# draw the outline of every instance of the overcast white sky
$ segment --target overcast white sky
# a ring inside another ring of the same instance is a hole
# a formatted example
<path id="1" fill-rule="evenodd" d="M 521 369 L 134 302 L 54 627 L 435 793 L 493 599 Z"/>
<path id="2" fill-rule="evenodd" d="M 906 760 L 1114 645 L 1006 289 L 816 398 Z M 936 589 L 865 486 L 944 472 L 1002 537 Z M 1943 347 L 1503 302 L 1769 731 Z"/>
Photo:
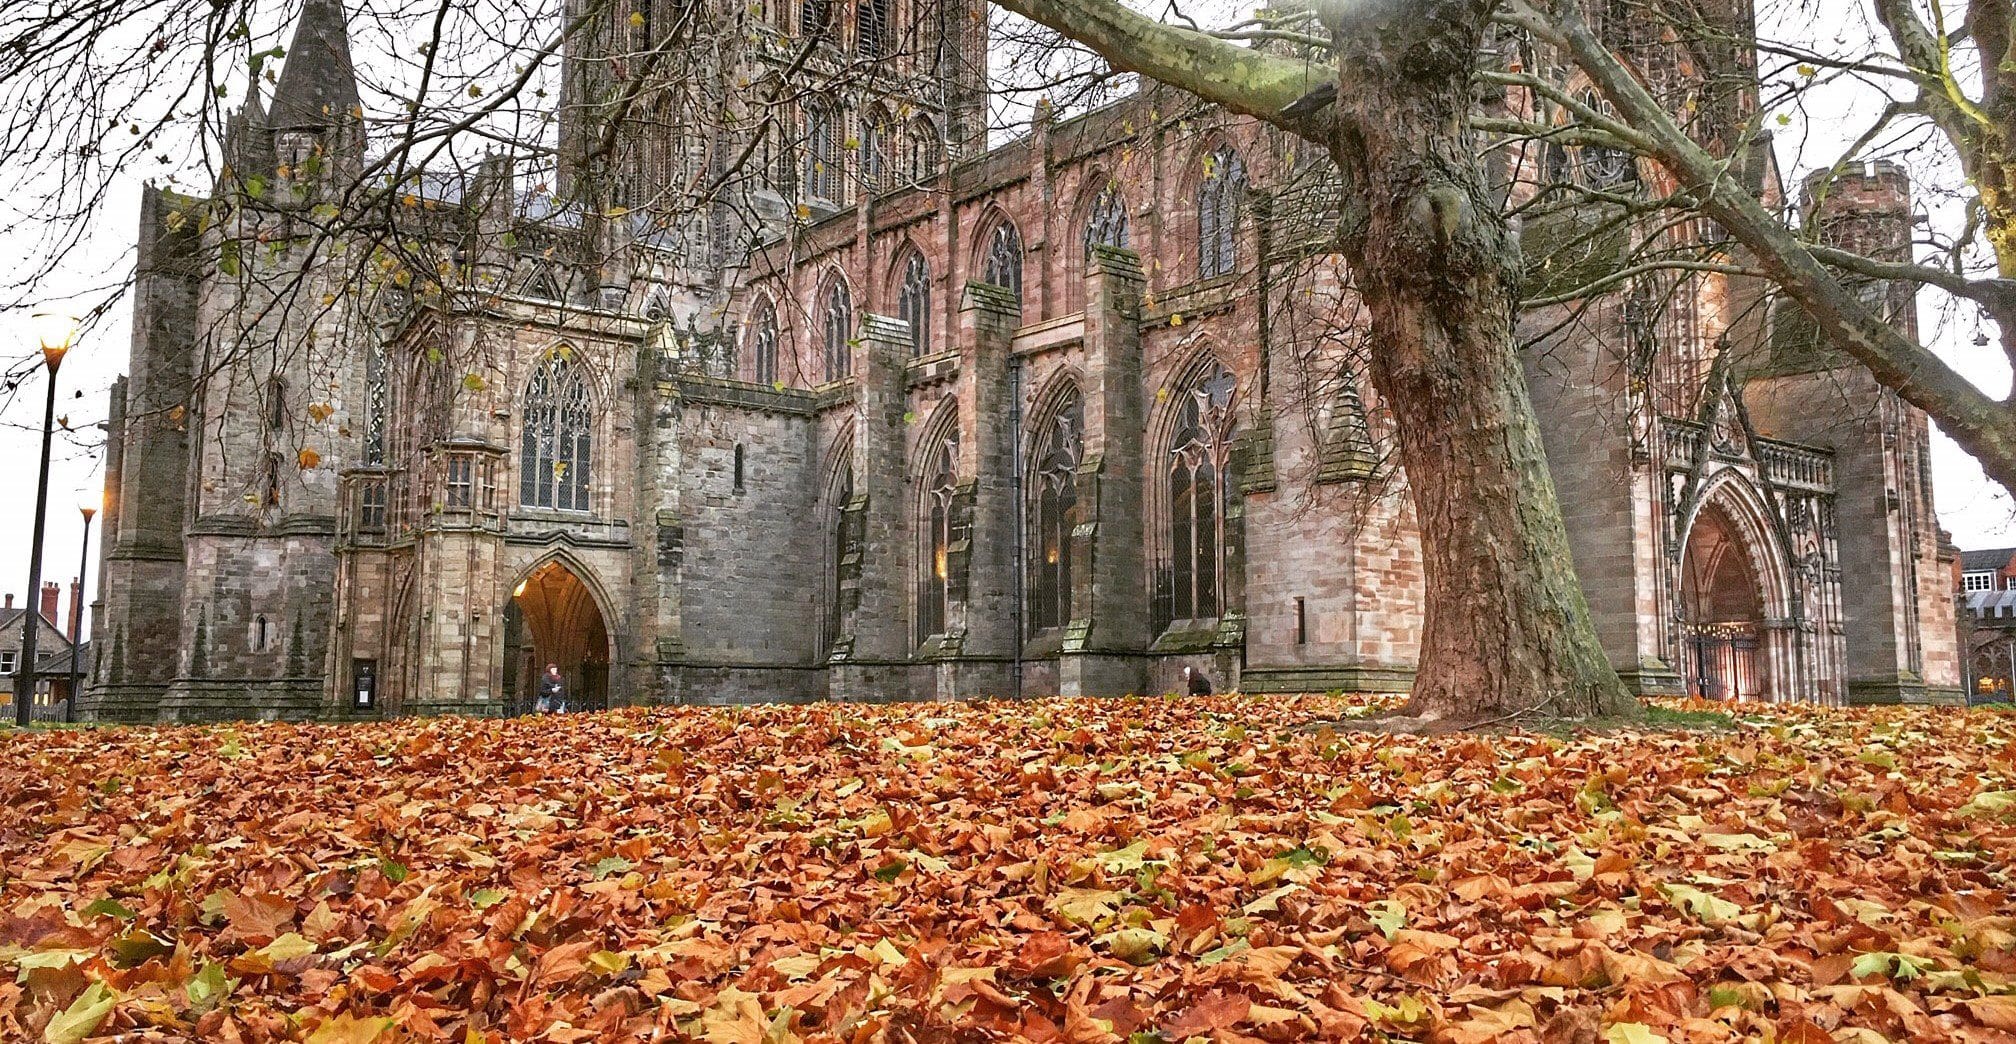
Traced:
<path id="1" fill-rule="evenodd" d="M 79 436 L 57 435 L 52 466 L 49 528 L 43 576 L 67 586 L 77 569 L 81 523 L 76 509 L 81 497 L 95 500 L 102 482 L 102 438 L 94 426 L 105 419 L 110 384 L 127 367 L 129 310 L 123 299 L 115 316 L 77 345 L 60 374 L 58 413 L 84 432 Z M 42 405 L 46 386 L 40 372 L 10 397 L 0 396 L 0 502 L 9 508 L 0 514 L 0 591 L 18 594 L 25 589 Z M 1942 435 L 1934 435 L 1934 476 L 1940 521 L 1963 549 L 2016 543 L 2016 505 L 2002 488 L 1987 481 L 1975 462 Z M 122 183 L 88 230 L 88 248 L 78 253 L 50 289 L 50 308 L 80 307 L 63 295 L 88 296 L 92 289 L 122 279 L 131 261 L 140 184 L 137 177 Z M 1793 172 L 1832 160 L 1830 149 L 1860 128 L 1852 120 L 1868 117 L 1869 92 L 1846 85 L 1810 95 L 1785 125 L 1775 125 L 1782 163 Z M 1974 347 L 1978 318 L 1928 294 L 1920 300 L 1921 323 L 1933 348 L 1996 396 L 2006 393 L 2011 375 L 1999 352 Z M 0 359 L 23 359 L 36 351 L 33 332 L 20 315 L 0 315 Z M 0 232 L 0 256 L 20 257 L 34 250 L 33 239 L 4 201 L 0 204 L 12 233 Z M 1823 9 L 1841 15 L 1818 23 L 1852 37 L 1855 24 L 1867 22 L 1858 0 L 1822 0 Z M 1926 191 L 1920 201 L 1936 226 L 1953 227 L 1958 212 L 1954 200 Z M 1936 165 L 1917 173 L 1935 181 L 1946 177 Z M 1788 18 L 1765 11 L 1765 20 Z M 1808 18 L 1810 13 L 1790 12 L 1789 17 Z"/>

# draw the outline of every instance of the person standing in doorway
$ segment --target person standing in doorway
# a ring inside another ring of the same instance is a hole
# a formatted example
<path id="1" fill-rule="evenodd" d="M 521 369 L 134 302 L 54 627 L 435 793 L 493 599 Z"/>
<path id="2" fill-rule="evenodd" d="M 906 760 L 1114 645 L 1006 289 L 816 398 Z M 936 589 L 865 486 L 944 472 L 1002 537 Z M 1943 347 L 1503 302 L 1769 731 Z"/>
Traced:
<path id="1" fill-rule="evenodd" d="M 542 714 L 564 713 L 566 709 L 567 684 L 557 665 L 549 662 L 539 682 L 537 706 L 538 712 Z"/>

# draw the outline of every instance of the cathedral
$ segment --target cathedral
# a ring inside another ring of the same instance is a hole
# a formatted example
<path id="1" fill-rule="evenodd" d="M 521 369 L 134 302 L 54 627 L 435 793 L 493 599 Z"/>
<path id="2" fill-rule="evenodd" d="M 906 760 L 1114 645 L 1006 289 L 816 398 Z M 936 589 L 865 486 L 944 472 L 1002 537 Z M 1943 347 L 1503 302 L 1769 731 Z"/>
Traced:
<path id="1" fill-rule="evenodd" d="M 569 37 L 553 148 L 383 186 L 339 0 L 306 0 L 268 104 L 256 90 L 230 122 L 224 175 L 202 198 L 150 187 L 142 200 L 130 368 L 114 390 L 99 601 L 81 718 L 113 722 L 525 713 L 547 664 L 560 669 L 574 706 L 1236 691 L 1406 691 L 1419 650 L 1423 564 L 1404 472 L 1389 458 L 1395 418 L 1361 375 L 1372 344 L 1333 236 L 1339 194 L 1327 156 L 1262 124 L 1150 85 L 1068 117 L 1041 103 L 1010 140 L 990 140 L 987 13 L 981 0 L 718 3 L 569 4 L 592 28 Z M 1813 337 L 1796 308 L 1717 266 L 1631 271 L 1637 249 L 1731 250 L 1697 222 L 1619 222 L 1566 206 L 1521 228 L 1533 284 L 1523 326 L 1531 387 L 1578 567 L 1606 652 L 1639 693 L 1852 704 L 1958 698 L 1950 551 L 1933 517 L 1926 418 Z M 1912 201 L 1902 170 L 1875 163 L 1788 188 L 1764 140 L 1730 145 L 1758 194 L 1799 213 L 1812 232 L 1881 256 L 1909 250 Z M 1543 213 L 1548 182 L 1583 184 L 1599 199 L 1662 191 L 1662 172 L 1627 155 L 1536 140 L 1493 151 L 1506 191 Z M 1638 37 L 1632 54 L 1649 81 L 1711 97 L 1733 128 L 1756 112 L 1755 64 Z M 727 29 L 704 45 L 689 32 L 657 88 L 647 72 L 661 36 L 715 6 Z M 1910 290 L 1872 282 L 1867 298 L 1916 330 Z M 1526 68 L 1562 71 L 1528 42 L 1509 43 Z"/>

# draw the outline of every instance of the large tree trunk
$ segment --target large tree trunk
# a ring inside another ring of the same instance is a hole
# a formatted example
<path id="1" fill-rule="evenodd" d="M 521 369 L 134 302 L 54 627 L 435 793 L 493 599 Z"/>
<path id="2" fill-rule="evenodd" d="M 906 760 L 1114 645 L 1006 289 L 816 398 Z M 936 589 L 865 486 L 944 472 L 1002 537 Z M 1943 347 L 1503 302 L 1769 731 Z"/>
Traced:
<path id="1" fill-rule="evenodd" d="M 1640 711 L 1600 648 L 1576 574 L 1513 335 L 1520 259 L 1482 174 L 1477 140 L 1469 131 L 1470 85 L 1489 5 L 1477 0 L 1361 0 L 1331 8 L 1326 17 L 1341 58 L 1335 132 L 1330 147 L 1347 184 L 1345 250 L 1372 318 L 1371 379 L 1397 418 L 1399 454 L 1420 521 L 1427 609 L 1419 671 L 1407 712 L 1424 718 L 1475 721 L 1531 709 L 1562 716 L 1633 715 Z"/>
<path id="2" fill-rule="evenodd" d="M 1469 124 L 1471 79 L 1492 0 L 1322 0 L 1339 58 L 1335 108 L 1312 103 L 1320 67 L 1239 47 L 1143 17 L 1113 0 L 995 0 L 1094 49 L 1118 69 L 1142 73 L 1329 146 L 1346 181 L 1344 240 L 1376 334 L 1370 368 L 1373 383 L 1399 420 L 1399 454 L 1419 515 L 1426 584 L 1426 617 L 1418 675 L 1407 714 L 1456 724 L 1481 722 L 1530 711 L 1569 717 L 1641 714 L 1600 648 L 1576 575 L 1513 337 L 1519 255 L 1486 188 Z"/>

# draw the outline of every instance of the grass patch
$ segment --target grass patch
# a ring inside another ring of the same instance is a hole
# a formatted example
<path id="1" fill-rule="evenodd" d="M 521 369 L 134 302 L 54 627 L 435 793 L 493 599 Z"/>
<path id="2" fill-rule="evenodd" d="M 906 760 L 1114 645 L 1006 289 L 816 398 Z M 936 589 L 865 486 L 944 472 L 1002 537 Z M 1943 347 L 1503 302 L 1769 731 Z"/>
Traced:
<path id="1" fill-rule="evenodd" d="M 1681 709 L 1652 704 L 1647 706 L 1647 721 L 1651 726 L 1664 729 L 1723 731 L 1732 729 L 1738 724 L 1733 715 L 1723 711 L 1707 709 Z"/>

